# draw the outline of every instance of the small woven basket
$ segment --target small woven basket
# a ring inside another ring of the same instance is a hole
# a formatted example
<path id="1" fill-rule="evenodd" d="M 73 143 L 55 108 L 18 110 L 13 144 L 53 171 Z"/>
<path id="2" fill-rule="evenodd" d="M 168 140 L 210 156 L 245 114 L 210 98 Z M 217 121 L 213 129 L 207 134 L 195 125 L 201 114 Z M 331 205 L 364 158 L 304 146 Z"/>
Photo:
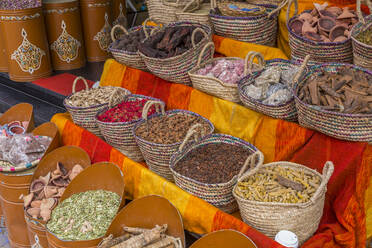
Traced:
<path id="1" fill-rule="evenodd" d="M 208 124 L 209 130 L 206 134 L 213 133 L 214 127 L 212 123 L 207 119 L 193 112 L 185 110 L 172 110 L 160 115 L 159 114 L 155 114 L 148 118 L 146 116 L 142 116 L 143 120 L 136 124 L 133 129 L 133 133 L 137 143 L 147 164 L 152 171 L 161 176 L 172 182 L 174 182 L 173 174 L 171 172 L 169 167 L 169 163 L 172 155 L 177 152 L 182 142 L 179 142 L 171 144 L 160 144 L 147 141 L 136 135 L 136 131 L 140 125 L 146 125 L 147 120 L 154 118 L 160 118 L 163 116 L 171 116 L 179 114 L 190 115 L 196 116 L 202 121 Z"/>
<path id="2" fill-rule="evenodd" d="M 361 10 L 361 6 L 360 0 L 357 0 L 357 11 L 359 18 L 359 22 L 353 26 L 351 33 L 353 52 L 354 64 L 372 71 L 372 46 L 362 43 L 355 38 L 362 32 L 372 26 L 372 15 L 367 16 L 368 17 L 363 17 Z M 367 1 L 371 15 L 372 13 L 372 2 L 369 0 Z"/>
<path id="3" fill-rule="evenodd" d="M 96 121 L 101 132 L 106 141 L 112 146 L 117 149 L 126 156 L 134 161 L 139 162 L 143 161 L 144 159 L 140 150 L 138 146 L 133 135 L 133 128 L 141 119 L 136 120 L 128 122 L 104 122 L 100 121 L 97 117 L 108 110 L 113 107 L 110 103 L 108 108 L 106 108 L 96 115 Z M 164 113 L 164 109 L 165 103 L 158 99 L 146 96 L 132 94 L 134 95 L 129 95 L 123 100 L 126 102 L 134 101 L 143 99 L 147 100 L 143 108 L 143 112 L 144 112 L 146 116 L 151 106 L 155 104 L 161 105 L 160 110 Z"/>
<path id="4" fill-rule="evenodd" d="M 125 35 L 129 35 L 139 30 L 143 29 L 146 37 L 147 38 L 149 34 L 148 33 L 147 29 L 153 29 L 153 27 L 151 26 L 146 26 L 146 22 L 149 20 L 146 20 L 143 26 L 137 26 L 127 30 L 122 26 L 118 24 L 113 27 L 111 31 L 111 37 L 113 41 L 109 47 L 108 49 L 112 54 L 115 59 L 120 63 L 134 68 L 146 71 L 147 69 L 146 65 L 143 61 L 137 50 L 136 52 L 127 51 L 113 48 L 113 46 L 120 42 L 120 40 L 115 39 L 115 33 L 117 29 L 119 29 L 123 31 Z"/>
<path id="5" fill-rule="evenodd" d="M 148 57 L 139 51 L 139 53 L 143 59 L 146 65 L 150 72 L 159 77 L 165 80 L 190 86 L 191 82 L 188 73 L 196 64 L 200 53 L 205 44 L 211 40 L 211 28 L 205 25 L 197 23 L 189 22 L 178 22 L 167 25 L 167 27 L 183 26 L 193 26 L 197 28 L 193 32 L 191 39 L 194 47 L 180 55 L 169 58 L 161 59 Z M 205 37 L 197 44 L 194 43 L 195 36 L 197 32 L 201 32 Z M 204 60 L 210 59 L 210 53 L 206 53 Z M 153 33 L 155 34 L 163 30 L 164 28 Z"/>
<path id="6" fill-rule="evenodd" d="M 233 102 L 240 102 L 238 91 L 238 84 L 229 84 L 225 83 L 219 79 L 211 76 L 202 75 L 196 74 L 200 69 L 205 67 L 206 65 L 222 59 L 229 60 L 241 60 L 241 58 L 230 57 L 222 58 L 213 58 L 201 64 L 205 51 L 211 46 L 211 57 L 213 57 L 214 49 L 214 43 L 209 41 L 204 47 L 200 54 L 196 67 L 188 73 L 192 82 L 193 87 L 199 90 L 214 96 Z M 247 67 L 249 58 L 252 53 L 251 52 L 246 55 L 245 61 L 245 66 Z M 245 68 L 245 75 L 247 72 L 247 68 Z M 253 64 L 256 70 L 257 66 Z"/>
<path id="7" fill-rule="evenodd" d="M 266 12 L 263 14 L 255 16 L 240 17 L 230 16 L 224 16 L 210 13 L 210 18 L 213 25 L 214 30 L 216 34 L 225 37 L 245 42 L 253 43 L 270 46 L 275 46 L 276 42 L 278 25 L 278 15 L 279 11 L 284 5 L 279 6 L 271 5 L 261 5 L 256 6 L 261 6 L 266 8 Z M 211 0 L 212 9 L 215 9 L 217 6 L 216 0 Z"/>
<path id="8" fill-rule="evenodd" d="M 206 136 L 197 142 L 191 144 L 184 148 L 184 144 L 181 145 L 178 152 L 173 155 L 170 162 L 170 168 L 174 176 L 176 185 L 188 192 L 204 200 L 227 213 L 235 213 L 238 209 L 238 205 L 232 193 L 232 190 L 237 181 L 239 175 L 243 174 L 249 169 L 248 165 L 252 159 L 254 164 L 259 165 L 263 163 L 263 155 L 256 147 L 245 141 L 229 135 L 221 134 L 211 134 Z M 223 183 L 218 183 L 212 184 L 202 183 L 193 179 L 180 174 L 174 170 L 175 167 L 180 160 L 188 156 L 188 154 L 197 148 L 209 144 L 228 144 L 242 147 L 247 150 L 248 156 L 245 163 L 241 169 L 240 173 L 227 182 Z M 186 136 L 185 141 L 193 135 L 195 131 L 190 129 L 190 130 Z"/>
<path id="9" fill-rule="evenodd" d="M 72 92 L 73 92 L 70 96 L 66 97 L 64 101 L 64 105 L 70 114 L 72 118 L 74 123 L 86 129 L 97 136 L 102 138 L 99 128 L 95 120 L 96 114 L 101 111 L 108 106 L 108 102 L 103 104 L 86 107 L 77 107 L 71 106 L 66 102 L 70 97 L 76 93 L 76 85 L 79 80 L 83 81 L 87 90 L 95 90 L 93 89 L 89 89 L 88 83 L 86 81 L 83 77 L 78 77 L 73 81 Z M 129 90 L 122 88 L 118 87 L 106 86 L 107 87 L 111 87 L 114 89 L 113 92 L 114 95 L 113 100 L 115 103 L 120 101 L 127 95 L 132 94 Z"/>
<path id="10" fill-rule="evenodd" d="M 372 142 L 372 114 L 350 114 L 324 110 L 320 107 L 307 104 L 298 98 L 299 85 L 302 84 L 314 74 L 320 74 L 325 71 L 332 72 L 336 72 L 345 67 L 355 71 L 361 71 L 372 77 L 372 72 L 357 66 L 349 64 L 331 63 L 323 64 L 311 67 L 308 72 L 299 77 L 293 88 L 296 105 L 298 112 L 298 120 L 300 125 L 318 131 L 335 138 L 351 141 Z M 304 66 L 306 63 L 306 57 L 303 64 Z"/>
<path id="11" fill-rule="evenodd" d="M 302 62 L 307 54 L 311 54 L 311 59 L 308 64 L 315 64 L 333 62 L 348 63 L 352 63 L 353 60 L 352 43 L 350 38 L 342 42 L 318 42 L 310 40 L 297 34 L 292 31 L 289 25 L 296 17 L 298 12 L 298 4 L 297 0 L 290 0 L 288 7 L 286 16 L 288 33 L 289 33 L 289 44 L 291 51 L 291 59 L 297 61 Z M 290 8 L 293 3 L 295 4 L 295 12 L 292 18 L 289 17 Z"/>
<path id="12" fill-rule="evenodd" d="M 256 78 L 260 76 L 263 71 L 255 72 L 243 78 L 239 83 L 238 91 L 240 99 L 245 106 L 251 109 L 264 114 L 272 117 L 289 121 L 297 121 L 297 111 L 294 98 L 293 97 L 286 102 L 280 105 L 275 106 L 271 105 L 264 104 L 260 101 L 253 98 L 247 95 L 245 89 L 247 86 L 255 83 Z M 284 69 L 289 69 L 294 67 L 298 67 L 299 65 L 287 60 L 279 59 L 273 59 L 265 62 L 265 68 L 272 66 L 278 66 Z M 291 91 L 292 82 L 283 82 L 289 87 L 287 88 Z"/>
<path id="13" fill-rule="evenodd" d="M 323 175 L 314 170 L 302 165 L 285 161 L 281 161 L 257 166 L 239 178 L 238 182 L 243 182 L 246 178 L 255 174 L 266 168 L 275 167 L 290 168 L 321 178 L 321 184 L 307 203 L 290 203 L 264 202 L 249 200 L 243 198 L 236 194 L 237 186 L 236 184 L 233 190 L 233 194 L 238 203 L 241 215 L 244 222 L 271 238 L 275 238 L 275 235 L 281 230 L 288 230 L 294 232 L 298 237 L 300 245 L 304 243 L 307 239 L 313 235 L 317 229 L 322 216 L 325 198 L 325 194 L 327 190 L 327 184 L 334 170 L 333 163 L 329 161 L 324 164 L 323 171 Z"/>
<path id="14" fill-rule="evenodd" d="M 177 1 L 169 0 L 146 0 L 147 10 L 148 8 L 149 17 L 153 20 L 158 23 L 164 24 L 168 24 L 174 22 L 178 21 L 177 20 L 176 12 L 180 11 L 184 8 L 187 3 L 187 1 L 183 0 L 175 0 Z"/>
<path id="15" fill-rule="evenodd" d="M 212 24 L 209 17 L 210 8 L 210 4 L 208 3 L 200 3 L 200 0 L 192 0 L 180 11 L 176 12 L 177 20 L 180 21 L 190 21 L 206 25 L 212 28 Z"/>

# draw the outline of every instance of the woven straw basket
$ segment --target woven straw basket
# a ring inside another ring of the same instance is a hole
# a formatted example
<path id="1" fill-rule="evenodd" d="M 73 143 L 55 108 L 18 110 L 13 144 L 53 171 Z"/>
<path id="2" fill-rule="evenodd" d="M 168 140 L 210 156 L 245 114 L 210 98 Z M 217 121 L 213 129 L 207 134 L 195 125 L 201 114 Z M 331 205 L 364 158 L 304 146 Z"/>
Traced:
<path id="1" fill-rule="evenodd" d="M 149 20 L 145 20 L 144 26 L 137 26 L 132 28 L 128 31 L 122 26 L 118 24 L 113 27 L 111 31 L 111 37 L 113 41 L 113 43 L 109 46 L 108 50 L 112 53 L 113 57 L 120 63 L 128 66 L 131 67 L 146 71 L 147 69 L 146 65 L 143 61 L 137 50 L 136 52 L 132 52 L 113 48 L 115 44 L 120 42 L 120 40 L 116 40 L 115 35 L 114 35 L 116 30 L 118 29 L 123 30 L 124 34 L 129 35 L 139 30 L 143 29 L 146 37 L 147 38 L 149 34 L 147 30 L 149 29 L 153 29 L 153 27 L 151 26 L 146 26 L 146 22 Z"/>
<path id="2" fill-rule="evenodd" d="M 205 25 L 197 23 L 189 22 L 178 22 L 167 25 L 168 27 L 183 26 L 192 26 L 197 27 L 193 32 L 191 39 L 194 47 L 180 55 L 169 58 L 161 59 L 148 57 L 139 51 L 139 53 L 143 59 L 146 65 L 150 72 L 159 77 L 165 80 L 190 86 L 191 82 L 189 77 L 187 73 L 196 65 L 199 55 L 204 45 L 211 40 L 211 28 Z M 204 37 L 199 43 L 195 45 L 194 39 L 197 32 L 203 33 Z M 210 53 L 206 53 L 204 60 L 210 59 Z M 155 34 L 160 31 L 155 31 L 154 34 Z"/>
<path id="3" fill-rule="evenodd" d="M 342 68 L 349 68 L 355 71 L 362 71 L 372 77 L 372 72 L 351 64 L 329 63 L 327 64 L 323 64 L 311 67 L 308 72 L 299 77 L 293 88 L 296 105 L 298 112 L 298 120 L 301 126 L 313 129 L 333 137 L 340 139 L 352 141 L 372 142 L 372 114 L 352 114 L 342 113 L 324 110 L 319 107 L 307 104 L 298 98 L 299 85 L 303 83 L 313 75 L 316 74 L 320 74 L 324 71 L 332 72 L 336 72 Z M 306 64 L 306 58 L 303 64 Z"/>
<path id="4" fill-rule="evenodd" d="M 210 13 L 210 18 L 213 25 L 214 30 L 216 34 L 221 36 L 231 38 L 240 41 L 253 43 L 270 46 L 275 46 L 276 42 L 278 25 L 277 21 L 278 19 L 278 14 L 280 10 L 284 5 L 279 6 L 271 5 L 263 5 L 259 5 L 260 6 L 265 7 L 269 13 L 266 12 L 263 14 L 255 16 L 244 17 L 224 16 L 219 15 Z M 211 0 L 211 8 L 215 9 L 217 6 L 216 0 Z"/>
<path id="5" fill-rule="evenodd" d="M 68 105 L 66 101 L 68 99 L 74 94 L 76 93 L 76 85 L 79 80 L 83 81 L 87 90 L 94 91 L 96 89 L 90 89 L 86 81 L 83 77 L 78 77 L 73 81 L 72 92 L 73 92 L 70 96 L 66 97 L 64 101 L 64 105 L 70 114 L 72 118 L 74 123 L 86 129 L 97 136 L 102 137 L 100 130 L 95 120 L 96 114 L 108 106 L 108 102 L 103 104 L 93 106 L 85 107 L 76 107 Z M 120 101 L 127 95 L 132 94 L 129 90 L 119 87 L 105 86 L 113 88 L 113 102 L 115 103 Z"/>
<path id="6" fill-rule="evenodd" d="M 105 139 L 109 144 L 134 161 L 140 162 L 144 160 L 141 152 L 137 144 L 133 135 L 133 129 L 136 123 L 140 122 L 140 119 L 128 122 L 105 122 L 99 121 L 97 117 L 104 112 L 113 107 L 110 103 L 108 108 L 101 111 L 96 117 L 96 121 L 101 132 Z M 155 104 L 162 105 L 161 110 L 164 111 L 165 103 L 158 99 L 141 95 L 136 95 L 129 95 L 123 100 L 126 102 L 134 101 L 143 99 L 147 100 L 143 108 L 143 114 L 147 116 L 147 114 L 151 106 Z"/>
<path id="7" fill-rule="evenodd" d="M 239 178 L 238 182 L 244 181 L 248 177 L 266 168 L 275 167 L 290 168 L 298 171 L 302 171 L 306 174 L 312 175 L 321 178 L 321 184 L 307 203 L 289 203 L 267 202 L 262 202 L 245 199 L 236 194 L 237 186 L 236 184 L 233 190 L 233 194 L 238 203 L 241 215 L 244 222 L 253 227 L 259 231 L 272 238 L 281 230 L 288 230 L 294 232 L 298 236 L 300 245 L 304 243 L 308 238 L 312 236 L 317 229 L 322 216 L 325 198 L 325 194 L 327 190 L 327 184 L 334 171 L 333 163 L 329 161 L 324 164 L 323 171 L 323 175 L 314 170 L 302 165 L 285 161 L 281 161 L 257 166 Z"/>
<path id="8" fill-rule="evenodd" d="M 192 82 L 193 87 L 199 90 L 207 93 L 214 96 L 233 102 L 240 102 L 238 91 L 238 84 L 229 84 L 225 83 L 219 79 L 211 76 L 202 75 L 196 74 L 200 69 L 205 67 L 206 65 L 222 59 L 229 60 L 241 60 L 241 58 L 230 57 L 220 58 L 214 58 L 202 63 L 201 62 L 205 52 L 211 46 L 211 57 L 213 57 L 214 49 L 214 43 L 209 41 L 204 47 L 200 54 L 198 59 L 197 66 L 188 73 Z M 247 68 L 248 64 L 248 60 L 251 54 L 251 52 L 246 55 L 245 61 L 245 67 L 244 75 L 246 75 L 248 71 Z M 256 71 L 258 69 L 257 65 L 252 63 Z"/>
<path id="9" fill-rule="evenodd" d="M 359 18 L 359 23 L 355 24 L 351 32 L 352 44 L 353 50 L 354 64 L 360 66 L 369 70 L 372 70 L 372 46 L 370 45 L 365 44 L 357 40 L 356 37 L 363 31 L 372 26 L 372 15 L 366 16 L 368 17 L 363 17 L 363 14 L 361 12 L 361 6 L 360 0 L 358 0 L 357 3 L 357 11 Z M 371 0 L 367 1 L 370 11 L 371 15 L 372 13 L 372 3 Z"/>
<path id="10" fill-rule="evenodd" d="M 310 40 L 294 33 L 289 26 L 289 25 L 294 19 L 297 15 L 298 11 L 298 4 L 297 0 L 289 0 L 289 3 L 286 16 L 288 33 L 289 33 L 289 44 L 291 51 L 291 59 L 297 61 L 302 62 L 307 54 L 311 54 L 311 59 L 308 64 L 326 63 L 333 62 L 348 63 L 352 63 L 353 59 L 352 48 L 352 43 L 350 38 L 342 42 L 318 42 Z M 293 3 L 295 4 L 295 12 L 292 18 L 289 17 L 290 8 Z"/>
<path id="11" fill-rule="evenodd" d="M 203 3 L 202 4 L 200 0 L 192 0 L 180 11 L 176 12 L 177 20 L 180 21 L 190 21 L 206 25 L 212 28 L 212 24 L 209 17 L 210 8 L 210 4 L 208 3 Z"/>
<path id="12" fill-rule="evenodd" d="M 162 116 L 171 116 L 179 114 L 196 116 L 202 121 L 208 124 L 209 130 L 205 134 L 213 133 L 214 127 L 212 123 L 207 119 L 193 112 L 185 110 L 172 110 L 160 115 L 159 114 L 155 114 L 148 118 L 147 116 L 143 116 L 143 120 L 136 124 L 133 130 L 133 134 L 147 164 L 152 171 L 161 176 L 172 182 L 174 181 L 173 175 L 170 170 L 169 165 L 170 160 L 172 155 L 177 152 L 182 142 L 179 142 L 171 144 L 160 144 L 147 141 L 136 135 L 136 131 L 139 126 L 148 124 L 145 122 L 153 118 L 162 118 Z"/>
<path id="13" fill-rule="evenodd" d="M 255 147 L 249 143 L 233 136 L 221 134 L 211 134 L 206 136 L 197 142 L 191 144 L 184 148 L 184 144 L 181 145 L 178 152 L 172 156 L 170 163 L 170 168 L 174 176 L 176 185 L 188 192 L 208 202 L 226 213 L 232 213 L 238 210 L 238 205 L 232 193 L 232 190 L 238 179 L 238 175 L 235 175 L 229 182 L 212 184 L 202 183 L 193 179 L 180 174 L 173 169 L 179 161 L 187 156 L 193 150 L 205 145 L 212 144 L 228 144 L 242 147 L 246 149 L 248 157 L 239 174 L 240 175 L 249 169 L 247 165 L 253 160 L 255 165 L 261 165 L 263 162 L 263 154 Z M 186 136 L 185 141 L 196 133 L 191 129 Z"/>
<path id="14" fill-rule="evenodd" d="M 245 88 L 249 85 L 255 83 L 256 78 L 260 76 L 263 71 L 255 72 L 243 78 L 239 83 L 238 91 L 240 99 L 245 106 L 256 111 L 275 118 L 291 121 L 297 121 L 297 112 L 294 98 L 293 97 L 285 103 L 276 106 L 264 104 L 256 99 L 252 98 L 245 93 Z M 265 68 L 272 66 L 278 66 L 284 69 L 288 69 L 299 66 L 290 61 L 281 59 L 273 59 L 265 62 Z M 287 85 L 289 90 L 291 90 L 292 82 L 282 82 Z M 261 54 L 262 59 L 258 61 L 262 61 L 263 58 Z"/>
<path id="15" fill-rule="evenodd" d="M 183 0 L 175 0 L 177 1 L 169 0 L 146 0 L 146 4 L 148 9 L 149 17 L 153 20 L 158 23 L 164 24 L 168 24 L 174 22 L 178 21 L 177 20 L 176 12 L 180 11 L 184 8 L 187 3 L 187 1 Z"/>

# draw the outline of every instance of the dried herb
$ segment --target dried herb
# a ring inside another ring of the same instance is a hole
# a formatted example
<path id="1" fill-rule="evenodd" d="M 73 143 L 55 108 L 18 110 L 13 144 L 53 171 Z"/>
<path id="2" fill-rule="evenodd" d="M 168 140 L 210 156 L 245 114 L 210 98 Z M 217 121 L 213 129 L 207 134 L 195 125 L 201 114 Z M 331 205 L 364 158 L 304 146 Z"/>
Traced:
<path id="1" fill-rule="evenodd" d="M 53 210 L 51 218 L 46 227 L 60 239 L 65 240 L 90 240 L 102 237 L 106 232 L 112 220 L 115 216 L 119 208 L 120 202 L 120 196 L 117 194 L 109 191 L 101 190 L 93 190 L 72 195 L 72 196 L 62 202 Z"/>
<path id="2" fill-rule="evenodd" d="M 359 34 L 359 35 L 355 38 L 359 41 L 365 44 L 372 46 L 372 24 L 370 27 L 360 33 Z"/>
<path id="3" fill-rule="evenodd" d="M 32 8 L 40 7 L 41 5 L 41 0 L 1 0 L 0 3 L 0 9 L 13 10 L 18 10 Z"/>

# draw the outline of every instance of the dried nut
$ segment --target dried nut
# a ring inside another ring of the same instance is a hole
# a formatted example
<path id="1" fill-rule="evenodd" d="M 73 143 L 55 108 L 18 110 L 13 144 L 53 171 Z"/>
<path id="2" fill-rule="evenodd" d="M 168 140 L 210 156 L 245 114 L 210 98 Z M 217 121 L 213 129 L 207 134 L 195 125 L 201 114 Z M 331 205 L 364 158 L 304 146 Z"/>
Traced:
<path id="1" fill-rule="evenodd" d="M 52 197 L 58 193 L 58 188 L 54 186 L 45 186 L 44 189 L 44 193 L 46 198 L 48 198 Z"/>
<path id="2" fill-rule="evenodd" d="M 48 208 L 46 209 L 51 209 L 55 206 L 57 202 L 56 199 L 52 198 L 46 198 L 48 199 L 44 199 L 41 201 L 41 205 L 40 207 L 41 209 Z"/>
<path id="3" fill-rule="evenodd" d="M 31 202 L 31 207 L 34 208 L 40 208 L 41 204 L 42 201 L 40 200 L 36 200 Z"/>
<path id="4" fill-rule="evenodd" d="M 71 173 L 69 176 L 69 179 L 72 181 L 79 173 L 83 171 L 83 167 L 80 165 L 78 164 L 76 165 L 72 168 Z"/>
<path id="5" fill-rule="evenodd" d="M 34 196 L 34 193 L 31 193 L 27 195 L 22 197 L 24 202 L 24 207 L 28 207 L 31 203 L 32 200 Z"/>
<path id="6" fill-rule="evenodd" d="M 39 217 L 41 209 L 40 211 L 40 208 L 29 208 L 26 212 L 33 218 L 37 219 Z"/>
<path id="7" fill-rule="evenodd" d="M 46 180 L 36 179 L 38 180 L 33 181 L 30 186 L 30 192 L 33 193 L 39 194 L 44 188 L 47 184 L 49 182 L 45 183 L 44 181 Z"/>
<path id="8" fill-rule="evenodd" d="M 45 209 L 41 209 L 40 212 L 40 216 L 43 220 L 44 221 L 46 222 L 50 220 L 51 214 L 51 210 L 47 208 L 43 208 Z"/>

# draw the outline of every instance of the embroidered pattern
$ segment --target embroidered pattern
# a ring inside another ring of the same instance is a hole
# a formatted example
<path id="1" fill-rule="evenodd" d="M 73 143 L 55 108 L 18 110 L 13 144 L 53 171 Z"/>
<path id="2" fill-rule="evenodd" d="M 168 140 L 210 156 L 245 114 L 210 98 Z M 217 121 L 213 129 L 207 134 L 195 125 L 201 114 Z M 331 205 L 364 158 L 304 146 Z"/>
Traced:
<path id="1" fill-rule="evenodd" d="M 62 32 L 58 39 L 54 41 L 51 45 L 51 50 L 55 51 L 61 60 L 66 62 L 69 63 L 74 60 L 78 57 L 78 51 L 80 46 L 81 48 L 81 43 L 72 36 L 66 31 L 66 25 L 63 19 L 61 24 Z"/>
<path id="2" fill-rule="evenodd" d="M 88 4 L 88 7 L 105 7 L 110 5 L 110 2 L 105 2 L 107 3 L 98 3 Z"/>
<path id="3" fill-rule="evenodd" d="M 120 14 L 119 12 L 119 14 L 115 21 L 113 22 L 113 26 L 119 24 L 123 26 L 124 27 L 128 26 L 127 25 L 127 20 L 123 12 L 123 7 L 121 2 L 119 5 Z"/>
<path id="4" fill-rule="evenodd" d="M 28 16 L 27 15 L 23 16 L 1 16 L 1 20 L 14 20 L 18 21 L 23 20 L 29 20 L 34 19 L 40 17 L 40 15 L 41 14 L 37 13 L 36 14 Z"/>
<path id="5" fill-rule="evenodd" d="M 42 246 L 40 245 L 38 236 L 35 234 L 34 239 L 35 239 L 35 243 L 30 247 L 32 248 L 42 248 Z"/>
<path id="6" fill-rule="evenodd" d="M 111 37 L 110 33 L 111 27 L 108 21 L 108 15 L 109 14 L 105 13 L 105 24 L 99 32 L 95 35 L 93 40 L 94 40 L 98 41 L 99 45 L 99 47 L 106 52 L 111 42 Z"/>
<path id="7" fill-rule="evenodd" d="M 47 14 L 54 13 L 63 14 L 68 12 L 72 12 L 78 10 L 78 7 L 73 7 L 71 8 L 59 9 L 55 9 L 45 10 L 45 13 L 49 13 Z"/>
<path id="8" fill-rule="evenodd" d="M 23 39 L 22 44 L 12 53 L 11 58 L 12 60 L 16 60 L 22 71 L 27 72 L 31 74 L 35 71 L 39 69 L 41 65 L 42 56 L 44 56 L 47 54 L 45 52 L 33 44 L 28 41 L 27 37 L 27 33 L 22 27 L 22 32 L 21 32 Z"/>

